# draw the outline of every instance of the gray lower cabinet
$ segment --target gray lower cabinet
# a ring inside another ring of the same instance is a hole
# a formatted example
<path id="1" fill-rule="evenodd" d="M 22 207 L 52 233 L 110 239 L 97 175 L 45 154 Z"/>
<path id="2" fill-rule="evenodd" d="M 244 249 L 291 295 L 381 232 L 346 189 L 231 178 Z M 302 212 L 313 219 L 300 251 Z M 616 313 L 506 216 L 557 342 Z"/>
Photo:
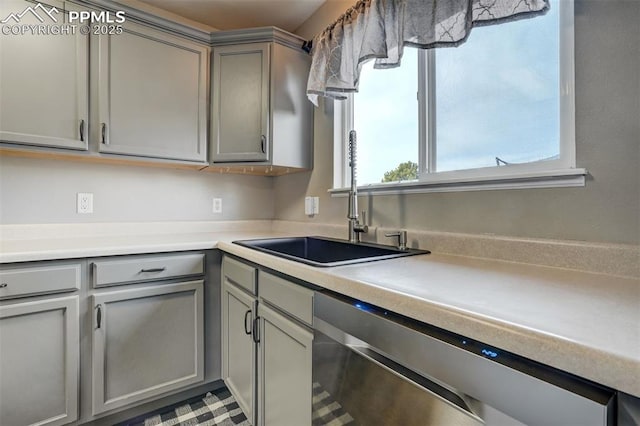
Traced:
<path id="1" fill-rule="evenodd" d="M 259 424 L 265 426 L 292 426 L 311 425 L 312 409 L 312 351 L 313 333 L 263 303 L 258 306 L 258 316 L 260 323 L 259 334 L 259 359 L 260 383 L 258 395 L 258 406 L 260 407 Z"/>
<path id="2" fill-rule="evenodd" d="M 137 410 L 135 406 L 177 393 L 220 378 L 219 349 L 219 288 L 216 283 L 220 256 L 209 252 L 168 253 L 7 264 L 0 265 L 0 426 L 84 424 L 125 410 Z"/>
<path id="3" fill-rule="evenodd" d="M 263 426 L 302 426 L 311 425 L 312 393 L 312 349 L 313 333 L 310 328 L 313 292 L 298 285 L 232 258 L 225 256 L 223 260 L 222 350 L 223 378 L 251 423 Z"/>
<path id="4" fill-rule="evenodd" d="M 252 420 L 255 413 L 255 396 L 254 392 L 256 384 L 256 347 L 251 335 L 255 309 L 256 299 L 238 288 L 227 279 L 223 282 L 222 301 L 222 362 L 222 377 L 248 419 Z"/>
<path id="5" fill-rule="evenodd" d="M 100 35 L 98 42 L 99 69 L 97 78 L 99 87 L 98 100 L 99 128 L 97 133 L 100 153 L 106 153 L 191 161 L 206 163 L 207 155 L 208 47 L 144 26 L 126 23 L 122 34 Z"/>
<path id="6" fill-rule="evenodd" d="M 18 35 L 6 34 L 0 35 L 0 74 L 2 81 L 0 85 L 0 141 L 10 143 L 81 150 L 87 150 L 88 114 L 88 75 L 89 71 L 88 36 L 79 32 L 45 35 L 27 31 Z M 64 13 L 77 7 L 71 3 L 55 0 L 39 3 L 22 0 L 1 0 L 0 5 L 0 19 L 8 19 L 2 29 L 22 29 L 28 26 L 61 25 Z M 26 13 L 29 8 L 33 13 Z"/>
<path id="7" fill-rule="evenodd" d="M 94 415 L 204 381 L 203 280 L 171 284 L 161 283 L 140 288 L 100 292 L 92 296 L 93 334 L 92 375 L 92 406 Z"/>
<path id="8" fill-rule="evenodd" d="M 10 426 L 37 425 L 62 425 L 75 421 L 78 416 L 79 327 L 78 306 L 80 297 L 76 296 L 58 297 L 22 302 L 0 306 L 0 424 Z"/>

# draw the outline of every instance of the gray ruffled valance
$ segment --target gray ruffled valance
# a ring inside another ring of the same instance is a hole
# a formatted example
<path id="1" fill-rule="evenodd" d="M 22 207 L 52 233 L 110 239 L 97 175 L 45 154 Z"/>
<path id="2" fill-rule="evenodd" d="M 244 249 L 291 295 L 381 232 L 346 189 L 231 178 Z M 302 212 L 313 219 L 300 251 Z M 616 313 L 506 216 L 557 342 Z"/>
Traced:
<path id="1" fill-rule="evenodd" d="M 307 89 L 308 98 L 317 106 L 317 96 L 345 99 L 345 92 L 356 92 L 362 64 L 375 57 L 375 68 L 388 68 L 400 66 L 404 46 L 427 48 L 458 45 L 464 42 L 474 26 L 489 25 L 544 14 L 549 8 L 548 0 L 360 0 L 334 23 L 313 39 L 313 56 Z"/>

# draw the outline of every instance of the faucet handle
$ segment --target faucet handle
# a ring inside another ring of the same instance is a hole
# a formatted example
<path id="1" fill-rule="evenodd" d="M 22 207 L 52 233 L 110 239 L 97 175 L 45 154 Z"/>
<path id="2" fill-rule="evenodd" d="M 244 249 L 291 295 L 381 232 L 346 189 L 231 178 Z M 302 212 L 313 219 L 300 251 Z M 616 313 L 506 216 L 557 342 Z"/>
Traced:
<path id="1" fill-rule="evenodd" d="M 358 223 L 357 232 L 367 233 L 368 231 L 368 226 L 366 223 L 366 211 L 363 210 L 361 213 L 362 221 Z"/>
<path id="2" fill-rule="evenodd" d="M 397 237 L 398 239 L 398 249 L 401 250 L 406 250 L 407 248 L 407 231 L 405 230 L 401 230 L 399 231 L 389 233 L 385 233 L 386 238 L 387 237 Z"/>

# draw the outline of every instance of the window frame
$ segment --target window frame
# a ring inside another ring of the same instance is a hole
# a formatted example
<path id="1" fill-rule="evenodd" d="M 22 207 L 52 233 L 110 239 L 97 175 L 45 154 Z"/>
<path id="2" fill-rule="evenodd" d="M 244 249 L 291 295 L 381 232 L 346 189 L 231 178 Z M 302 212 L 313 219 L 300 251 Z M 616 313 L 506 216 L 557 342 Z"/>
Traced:
<path id="1" fill-rule="evenodd" d="M 439 192 L 478 190 L 584 186 L 587 170 L 576 167 L 575 116 L 574 0 L 558 1 L 560 26 L 559 33 L 559 74 L 560 154 L 559 159 L 518 164 L 438 172 L 435 165 L 437 148 L 436 133 L 437 119 L 435 115 L 436 63 L 434 50 L 418 49 L 418 107 L 419 117 L 418 130 L 419 158 L 418 181 L 364 184 L 358 186 L 359 191 L 374 194 L 378 193 Z M 334 101 L 334 185 L 330 192 L 337 194 L 345 193 L 350 185 L 350 175 L 348 165 L 348 133 L 353 127 L 353 115 L 354 107 L 353 94 L 348 94 L 346 101 Z"/>

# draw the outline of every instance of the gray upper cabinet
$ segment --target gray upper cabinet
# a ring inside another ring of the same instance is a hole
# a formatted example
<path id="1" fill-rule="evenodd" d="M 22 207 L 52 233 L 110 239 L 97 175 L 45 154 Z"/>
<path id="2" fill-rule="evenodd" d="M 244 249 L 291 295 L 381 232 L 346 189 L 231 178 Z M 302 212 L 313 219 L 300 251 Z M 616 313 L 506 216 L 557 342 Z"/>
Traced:
<path id="1" fill-rule="evenodd" d="M 127 23 L 122 34 L 100 35 L 98 43 L 99 70 L 98 75 L 99 86 L 98 90 L 99 128 L 97 132 L 100 152 L 105 153 L 202 162 L 207 160 L 206 147 L 208 76 L 208 48 L 181 38 L 142 26 Z"/>
<path id="2" fill-rule="evenodd" d="M 212 126 L 212 137 L 214 150 L 214 160 L 219 162 L 236 161 L 267 161 L 269 144 L 269 55 L 270 47 L 268 43 L 257 43 L 238 46 L 226 46 L 215 48 L 213 54 L 213 74 L 212 109 L 213 113 Z"/>
<path id="3" fill-rule="evenodd" d="M 10 143 L 81 150 L 87 150 L 88 114 L 88 37 L 78 31 L 74 34 L 33 35 L 29 32 L 18 35 L 0 35 L 0 141 Z M 46 6 L 21 0 L 2 0 L 0 4 L 0 18 L 4 19 L 12 13 L 19 14 L 31 6 L 44 8 L 51 13 L 51 18 L 42 11 L 38 10 L 46 24 L 54 24 L 53 18 L 62 23 L 63 2 L 55 0 L 47 1 Z M 34 14 L 28 13 L 20 18 L 19 25 L 42 24 Z M 74 7 L 70 2 L 65 2 L 66 10 Z M 57 12 L 49 10 L 51 6 L 56 7 Z M 8 25 L 17 23 L 12 21 Z"/>
<path id="4" fill-rule="evenodd" d="M 92 379 L 93 387 L 93 415 L 97 414 L 204 381 L 204 347 L 203 280 L 172 284 L 160 284 L 142 288 L 106 292 L 92 295 L 93 333 Z"/>
<path id="5" fill-rule="evenodd" d="M 214 46 L 212 57 L 212 112 L 210 142 L 212 163 L 247 163 L 251 165 L 265 165 L 298 169 L 312 168 L 313 108 L 306 96 L 306 87 L 310 65 L 310 57 L 300 48 L 303 40 L 277 30 L 277 34 L 288 37 L 287 44 L 278 41 L 249 43 L 241 35 L 247 36 L 246 32 L 233 32 L 225 34 L 214 34 L 214 44 L 217 36 L 226 45 Z M 232 43 L 235 37 L 240 37 L 244 43 Z M 254 35 L 251 40 L 262 38 Z"/>
<path id="6" fill-rule="evenodd" d="M 0 307 L 0 425 L 61 425 L 76 421 L 78 414 L 79 327 L 78 310 L 78 296 L 71 296 L 34 301 L 27 301 Z"/>

